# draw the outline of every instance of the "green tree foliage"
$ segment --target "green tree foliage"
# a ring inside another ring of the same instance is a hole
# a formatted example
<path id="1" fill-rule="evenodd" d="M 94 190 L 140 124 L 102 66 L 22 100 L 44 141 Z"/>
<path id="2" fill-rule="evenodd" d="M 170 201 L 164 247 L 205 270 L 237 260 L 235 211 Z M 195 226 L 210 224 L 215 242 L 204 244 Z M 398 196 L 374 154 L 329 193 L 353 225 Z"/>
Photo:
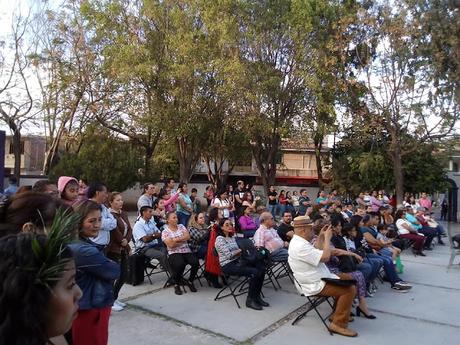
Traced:
<path id="1" fill-rule="evenodd" d="M 78 178 L 82 178 L 88 181 L 100 181 L 106 183 L 113 190 L 123 191 L 132 186 L 140 179 L 138 174 L 141 167 L 142 169 L 142 157 L 138 148 L 128 141 L 114 137 L 109 131 L 100 129 L 96 127 L 88 130 L 85 134 L 85 139 L 82 145 L 76 151 L 67 153 L 62 157 L 57 165 L 50 171 L 50 178 L 57 180 L 61 176 L 74 176 Z"/>
<path id="2" fill-rule="evenodd" d="M 252 155 L 265 188 L 275 182 L 278 157 L 282 140 L 297 135 L 309 138 L 315 146 L 319 179 L 322 171 L 321 149 L 325 136 L 337 130 L 339 119 L 345 122 L 345 138 L 351 138 L 347 123 L 361 123 L 366 133 L 363 143 L 378 143 L 378 149 L 353 149 L 351 169 L 372 185 L 396 185 L 397 197 L 402 198 L 405 175 L 404 165 L 408 157 L 417 155 L 421 143 L 434 144 L 454 130 L 458 115 L 458 54 L 459 48 L 458 8 L 453 1 L 395 0 L 390 2 L 359 0 L 273 0 L 269 1 L 233 0 L 66 0 L 58 11 L 46 13 L 48 20 L 42 21 L 45 34 L 40 41 L 44 49 L 34 56 L 38 71 L 47 78 L 43 84 L 42 110 L 53 141 L 47 165 L 51 164 L 61 140 L 81 140 L 80 133 L 88 122 L 97 121 L 111 136 L 116 133 L 143 151 L 142 178 L 159 175 L 172 175 L 177 161 L 180 180 L 188 181 L 200 157 L 207 161 L 210 181 L 223 184 L 233 163 L 247 160 L 246 151 Z M 393 177 L 375 175 L 386 165 L 385 171 L 393 169 Z M 229 169 L 224 169 L 224 161 L 230 161 Z M 85 139 L 82 150 L 89 145 Z"/>
<path id="3" fill-rule="evenodd" d="M 293 117 L 300 112 L 300 105 L 303 95 L 302 80 L 295 61 L 295 47 L 291 34 L 292 27 L 290 20 L 293 14 L 290 0 L 278 1 L 225 1 L 212 7 L 218 14 L 227 12 L 224 33 L 230 52 L 227 57 L 232 69 L 227 69 L 232 95 L 232 101 L 229 108 L 233 121 L 243 130 L 250 141 L 252 154 L 255 161 L 265 189 L 275 182 L 276 172 L 276 160 L 283 136 L 291 130 Z M 215 27 L 222 28 L 219 23 L 215 23 Z M 221 19 L 217 16 L 214 21 Z"/>
<path id="4" fill-rule="evenodd" d="M 391 193 L 394 189 L 394 176 L 391 164 L 391 159 L 388 155 L 388 147 L 390 140 L 388 134 L 363 127 L 348 128 L 347 134 L 332 151 L 332 172 L 333 185 L 343 191 L 355 195 L 362 191 L 384 189 Z M 408 145 L 412 145 L 414 149 L 402 157 L 402 170 L 404 181 L 403 188 L 405 192 L 417 193 L 423 191 L 431 193 L 445 188 L 445 182 L 447 177 L 445 168 L 446 160 L 445 154 L 439 151 L 436 145 L 428 143 L 421 143 L 406 133 L 405 141 Z"/>
<path id="5" fill-rule="evenodd" d="M 296 60 L 305 84 L 304 108 L 299 119 L 301 135 L 311 140 L 314 146 L 319 183 L 322 184 L 322 148 L 324 139 L 327 135 L 337 131 L 336 112 L 337 105 L 342 102 L 349 90 L 348 72 L 351 62 L 349 58 L 349 48 L 355 37 L 356 25 L 358 21 L 357 12 L 360 7 L 358 1 L 339 1 L 298 0 L 293 2 L 293 39 L 296 44 Z"/>
<path id="6" fill-rule="evenodd" d="M 413 31 L 411 38 L 415 43 L 415 51 L 418 57 L 425 60 L 427 68 L 427 75 L 436 87 L 435 93 L 451 99 L 454 98 L 458 104 L 460 100 L 460 4 L 459 0 L 433 0 L 429 1 L 421 0 L 406 0 L 407 6 L 416 26 L 417 30 Z"/>
<path id="7" fill-rule="evenodd" d="M 355 121 L 360 119 L 363 113 L 371 117 L 371 121 L 379 124 L 381 129 L 388 135 L 387 155 L 391 160 L 397 199 L 401 203 L 404 190 L 404 179 L 403 160 L 415 152 L 418 146 L 413 144 L 413 138 L 420 144 L 427 142 L 434 143 L 452 133 L 459 115 L 459 107 L 454 98 L 452 92 L 446 92 L 440 86 L 440 75 L 433 72 L 433 63 L 428 56 L 435 51 L 425 54 L 420 54 L 420 34 L 420 27 L 425 24 L 429 26 L 431 6 L 421 6 L 414 11 L 413 3 L 403 0 L 388 3 L 373 2 L 368 8 L 360 11 L 360 39 L 352 56 L 356 63 L 357 83 L 363 83 L 366 89 L 361 98 L 362 107 L 353 114 Z M 411 133 L 410 138 L 405 134 Z M 429 46 L 425 44 L 425 50 Z"/>
<path id="8" fill-rule="evenodd" d="M 31 56 L 40 91 L 40 104 L 42 120 L 47 142 L 43 171 L 47 175 L 51 168 L 58 160 L 58 152 L 63 142 L 67 150 L 74 138 L 79 136 L 89 120 L 89 107 L 95 101 L 91 93 L 91 84 L 97 79 L 99 67 L 98 55 L 86 45 L 85 34 L 86 28 L 78 6 L 74 0 L 68 2 L 58 10 L 51 10 L 49 2 L 43 2 L 40 11 L 35 17 L 33 24 L 36 31 L 36 51 Z"/>

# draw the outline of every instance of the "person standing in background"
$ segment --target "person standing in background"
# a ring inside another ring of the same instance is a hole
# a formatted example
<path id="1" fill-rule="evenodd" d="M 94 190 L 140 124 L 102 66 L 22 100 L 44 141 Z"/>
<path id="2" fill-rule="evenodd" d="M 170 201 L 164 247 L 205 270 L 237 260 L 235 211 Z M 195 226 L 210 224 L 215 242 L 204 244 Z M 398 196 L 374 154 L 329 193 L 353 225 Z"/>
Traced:
<path id="1" fill-rule="evenodd" d="M 277 196 L 278 195 L 276 191 L 274 186 L 273 185 L 269 187 L 268 200 L 268 210 L 272 215 L 274 219 L 276 215 L 276 213 L 278 203 Z"/>

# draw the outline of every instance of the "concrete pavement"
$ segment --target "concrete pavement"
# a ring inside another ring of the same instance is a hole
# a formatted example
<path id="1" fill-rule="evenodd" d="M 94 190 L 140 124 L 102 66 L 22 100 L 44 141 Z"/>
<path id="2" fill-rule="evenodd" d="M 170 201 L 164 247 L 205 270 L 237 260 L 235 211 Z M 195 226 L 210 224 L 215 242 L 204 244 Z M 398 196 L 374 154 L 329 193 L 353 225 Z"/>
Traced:
<path id="1" fill-rule="evenodd" d="M 267 285 L 264 289 L 265 298 L 272 305 L 262 311 L 255 311 L 244 307 L 245 296 L 238 297 L 242 308 L 238 308 L 231 297 L 217 301 L 213 300 L 218 290 L 207 286 L 201 287 L 197 283 L 198 293 L 188 292 L 180 296 L 175 295 L 172 288 L 162 289 L 166 275 L 160 274 L 153 276 L 153 284 L 146 283 L 135 287 L 126 284 L 121 290 L 120 298 L 129 305 L 123 312 L 112 312 L 109 330 L 110 334 L 109 345 L 180 344 L 244 344 L 267 345 L 284 344 L 295 345 L 314 344 L 329 345 L 336 344 L 373 345 L 397 343 L 399 345 L 451 345 L 458 344 L 460 332 L 460 265 L 446 270 L 449 257 L 449 250 L 447 246 L 438 246 L 425 257 L 415 257 L 407 251 L 401 256 L 405 269 L 402 278 L 413 284 L 413 289 L 407 293 L 399 293 L 391 290 L 388 283 L 382 284 L 378 283 L 379 288 L 374 298 L 367 299 L 371 312 L 377 316 L 376 321 L 358 317 L 349 325 L 359 333 L 358 338 L 348 338 L 337 335 L 330 336 L 315 313 L 311 312 L 295 326 L 290 325 L 306 301 L 300 296 L 287 278 L 281 280 L 283 289 L 276 291 Z M 454 232 L 460 232 L 460 224 L 450 224 Z M 457 257 L 455 263 L 460 261 Z"/>

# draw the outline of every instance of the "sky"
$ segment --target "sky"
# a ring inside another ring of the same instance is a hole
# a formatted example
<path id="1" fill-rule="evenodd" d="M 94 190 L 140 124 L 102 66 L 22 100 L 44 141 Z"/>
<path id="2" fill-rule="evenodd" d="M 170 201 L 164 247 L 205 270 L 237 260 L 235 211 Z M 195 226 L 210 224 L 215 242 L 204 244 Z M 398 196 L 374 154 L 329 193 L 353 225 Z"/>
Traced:
<path id="1" fill-rule="evenodd" d="M 11 32 L 11 27 L 14 13 L 19 13 L 26 15 L 33 6 L 39 6 L 46 3 L 53 7 L 58 7 L 60 2 L 59 0 L 0 0 L 0 42 L 4 40 L 7 35 Z M 35 134 L 42 134 L 44 129 L 28 124 L 24 129 L 24 133 Z M 36 81 L 31 81 L 32 92 L 38 92 L 38 85 Z M 8 128 L 0 120 L 0 129 L 6 130 L 8 134 L 9 132 Z M 428 122 L 435 122 L 435 118 L 431 118 Z M 0 74 L 0 86 L 2 81 Z M 459 128 L 456 125 L 457 133 Z"/>

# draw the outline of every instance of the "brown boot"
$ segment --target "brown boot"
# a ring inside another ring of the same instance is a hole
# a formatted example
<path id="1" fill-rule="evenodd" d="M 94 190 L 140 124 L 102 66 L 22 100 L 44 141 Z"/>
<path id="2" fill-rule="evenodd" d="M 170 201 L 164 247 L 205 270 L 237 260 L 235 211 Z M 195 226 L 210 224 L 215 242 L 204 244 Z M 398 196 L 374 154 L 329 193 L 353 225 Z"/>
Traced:
<path id="1" fill-rule="evenodd" d="M 349 337 L 355 337 L 359 334 L 358 333 L 348 328 L 344 328 L 337 325 L 333 323 L 332 322 L 329 326 L 329 330 L 334 333 Z"/>

